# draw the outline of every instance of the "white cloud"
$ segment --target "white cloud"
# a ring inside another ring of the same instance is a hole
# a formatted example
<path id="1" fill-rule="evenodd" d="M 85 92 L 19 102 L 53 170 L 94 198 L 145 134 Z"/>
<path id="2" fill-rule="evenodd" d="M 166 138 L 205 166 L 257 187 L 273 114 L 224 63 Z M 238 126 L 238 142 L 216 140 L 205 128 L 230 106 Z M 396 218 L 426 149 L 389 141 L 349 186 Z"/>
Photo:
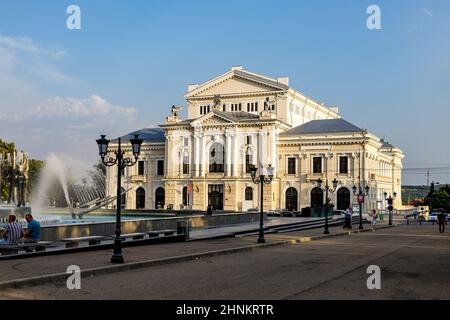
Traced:
<path id="1" fill-rule="evenodd" d="M 52 57 L 60 57 L 65 55 L 66 51 L 62 49 L 54 48 L 46 48 L 42 47 L 34 42 L 31 38 L 25 37 L 15 37 L 1 36 L 0 34 L 0 46 L 2 46 L 16 50 L 36 54 L 41 54 L 48 55 Z"/>
<path id="2" fill-rule="evenodd" d="M 30 118 L 69 117 L 75 120 L 74 118 L 95 117 L 102 116 L 110 118 L 117 116 L 124 120 L 134 120 L 134 116 L 137 110 L 133 108 L 115 105 L 110 103 L 103 98 L 97 95 L 91 95 L 89 98 L 83 99 L 68 97 L 54 97 L 42 102 L 37 106 L 31 108 L 27 113 L 19 115 L 15 118 L 18 120 L 22 120 L 25 118 Z"/>
<path id="3" fill-rule="evenodd" d="M 66 50 L 43 47 L 28 37 L 8 37 L 0 35 L 0 117 L 1 139 L 15 142 L 18 147 L 23 149 L 33 157 L 43 159 L 53 152 L 64 155 L 71 159 L 73 163 L 92 163 L 98 160 L 95 141 L 101 133 L 114 137 L 128 133 L 143 127 L 143 121 L 136 116 L 137 110 L 132 107 L 119 105 L 97 94 L 91 93 L 82 97 L 61 95 L 53 95 L 61 88 L 68 92 L 79 89 L 82 82 L 63 72 L 61 66 L 65 61 Z"/>

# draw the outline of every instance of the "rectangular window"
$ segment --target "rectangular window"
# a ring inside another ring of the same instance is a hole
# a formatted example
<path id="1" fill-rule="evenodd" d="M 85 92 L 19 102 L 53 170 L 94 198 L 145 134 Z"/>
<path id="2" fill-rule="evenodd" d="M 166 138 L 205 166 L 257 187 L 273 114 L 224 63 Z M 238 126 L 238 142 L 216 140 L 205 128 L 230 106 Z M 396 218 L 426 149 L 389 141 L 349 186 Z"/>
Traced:
<path id="1" fill-rule="evenodd" d="M 139 161 L 138 164 L 138 175 L 144 175 L 144 161 Z"/>
<path id="2" fill-rule="evenodd" d="M 157 175 L 159 176 L 163 176 L 164 174 L 164 160 L 157 160 Z"/>
<path id="3" fill-rule="evenodd" d="M 247 112 L 250 112 L 250 103 L 247 103 Z"/>
<path id="4" fill-rule="evenodd" d="M 246 160 L 245 173 L 250 173 L 250 170 L 252 166 L 251 161 L 252 163 L 252 160 L 251 155 L 246 155 Z"/>
<path id="5" fill-rule="evenodd" d="M 294 158 L 288 158 L 288 174 L 296 174 L 296 159 Z"/>
<path id="6" fill-rule="evenodd" d="M 348 158 L 347 156 L 343 156 L 339 158 L 339 173 L 342 174 L 348 174 Z"/>
<path id="7" fill-rule="evenodd" d="M 227 105 L 223 104 L 223 112 L 227 111 L 226 110 L 226 106 Z"/>
<path id="8" fill-rule="evenodd" d="M 183 159 L 183 174 L 189 174 L 189 158 L 188 156 L 184 156 Z"/>
<path id="9" fill-rule="evenodd" d="M 247 145 L 251 145 L 252 143 L 252 137 L 253 136 L 249 135 L 245 138 L 247 138 Z"/>
<path id="10" fill-rule="evenodd" d="M 185 147 L 189 146 L 189 138 L 188 137 L 184 137 L 184 145 Z"/>
<path id="11" fill-rule="evenodd" d="M 240 102 L 239 105 L 239 111 L 242 111 L 242 106 Z"/>
<path id="12" fill-rule="evenodd" d="M 255 105 L 255 111 L 258 111 L 258 102 L 256 102 Z"/>
<path id="13" fill-rule="evenodd" d="M 322 157 L 313 157 L 313 173 L 316 174 L 322 173 Z"/>

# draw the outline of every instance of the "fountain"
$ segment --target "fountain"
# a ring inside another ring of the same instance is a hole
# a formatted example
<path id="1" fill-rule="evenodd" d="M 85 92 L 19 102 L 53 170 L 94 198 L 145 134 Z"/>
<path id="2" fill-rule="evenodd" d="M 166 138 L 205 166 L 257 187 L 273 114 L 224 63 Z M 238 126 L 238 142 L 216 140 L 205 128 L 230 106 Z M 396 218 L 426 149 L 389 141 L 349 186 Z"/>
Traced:
<path id="1" fill-rule="evenodd" d="M 106 196 L 106 185 L 105 178 L 102 172 L 93 171 L 89 172 L 90 182 L 81 185 L 68 180 L 67 175 L 68 171 L 63 162 L 58 156 L 52 153 L 45 161 L 39 177 L 38 184 L 33 195 L 31 205 L 23 203 L 20 198 L 13 196 L 11 202 L 7 204 L 0 204 L 0 229 L 4 228 L 8 221 L 8 215 L 12 213 L 17 216 L 18 222 L 26 227 L 25 215 L 32 212 L 35 219 L 43 225 L 55 225 L 69 223 L 96 221 L 100 219 L 91 217 L 83 220 L 83 216 L 95 210 L 103 208 L 117 199 L 117 196 Z M 52 187 L 61 188 L 63 192 L 63 197 L 66 203 L 60 203 L 61 207 L 57 208 L 50 204 L 49 193 Z M 132 188 L 127 189 L 122 194 L 129 192 Z"/>
<path id="2" fill-rule="evenodd" d="M 68 186 L 66 177 L 65 168 L 62 162 L 56 155 L 52 153 L 47 159 L 41 173 L 39 180 L 37 189 L 37 193 L 33 200 L 32 205 L 34 215 L 39 216 L 42 212 L 42 206 L 44 201 L 48 201 L 46 194 L 51 186 L 55 179 L 59 182 L 63 190 L 65 199 L 68 207 L 71 213 L 73 213 L 72 205 L 69 197 Z"/>

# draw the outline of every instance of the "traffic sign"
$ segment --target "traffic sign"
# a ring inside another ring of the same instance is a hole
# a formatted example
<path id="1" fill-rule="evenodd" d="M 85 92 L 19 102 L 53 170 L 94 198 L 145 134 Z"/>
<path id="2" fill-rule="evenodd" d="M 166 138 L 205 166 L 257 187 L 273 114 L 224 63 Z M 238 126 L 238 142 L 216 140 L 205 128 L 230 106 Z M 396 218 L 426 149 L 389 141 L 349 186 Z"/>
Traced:
<path id="1" fill-rule="evenodd" d="M 363 204 L 364 202 L 364 195 L 358 195 L 358 202 L 359 204 Z"/>
<path id="2" fill-rule="evenodd" d="M 187 186 L 187 192 L 190 193 L 191 189 L 191 187 L 189 183 Z"/>

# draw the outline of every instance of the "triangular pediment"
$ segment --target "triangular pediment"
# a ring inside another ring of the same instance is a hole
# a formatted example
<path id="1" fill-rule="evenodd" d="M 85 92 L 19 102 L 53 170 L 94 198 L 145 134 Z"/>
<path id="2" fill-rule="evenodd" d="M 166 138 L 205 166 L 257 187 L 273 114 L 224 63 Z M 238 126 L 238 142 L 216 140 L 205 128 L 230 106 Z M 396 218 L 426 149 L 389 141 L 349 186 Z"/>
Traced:
<path id="1" fill-rule="evenodd" d="M 193 126 L 211 125 L 222 124 L 233 124 L 236 122 L 232 119 L 227 117 L 227 116 L 220 114 L 218 114 L 213 111 L 197 119 L 190 124 Z"/>
<path id="2" fill-rule="evenodd" d="M 197 87 L 185 95 L 186 98 L 220 95 L 232 95 L 250 93 L 281 91 L 287 90 L 289 87 L 272 79 L 261 76 L 241 70 L 234 70 L 224 74 Z"/>

